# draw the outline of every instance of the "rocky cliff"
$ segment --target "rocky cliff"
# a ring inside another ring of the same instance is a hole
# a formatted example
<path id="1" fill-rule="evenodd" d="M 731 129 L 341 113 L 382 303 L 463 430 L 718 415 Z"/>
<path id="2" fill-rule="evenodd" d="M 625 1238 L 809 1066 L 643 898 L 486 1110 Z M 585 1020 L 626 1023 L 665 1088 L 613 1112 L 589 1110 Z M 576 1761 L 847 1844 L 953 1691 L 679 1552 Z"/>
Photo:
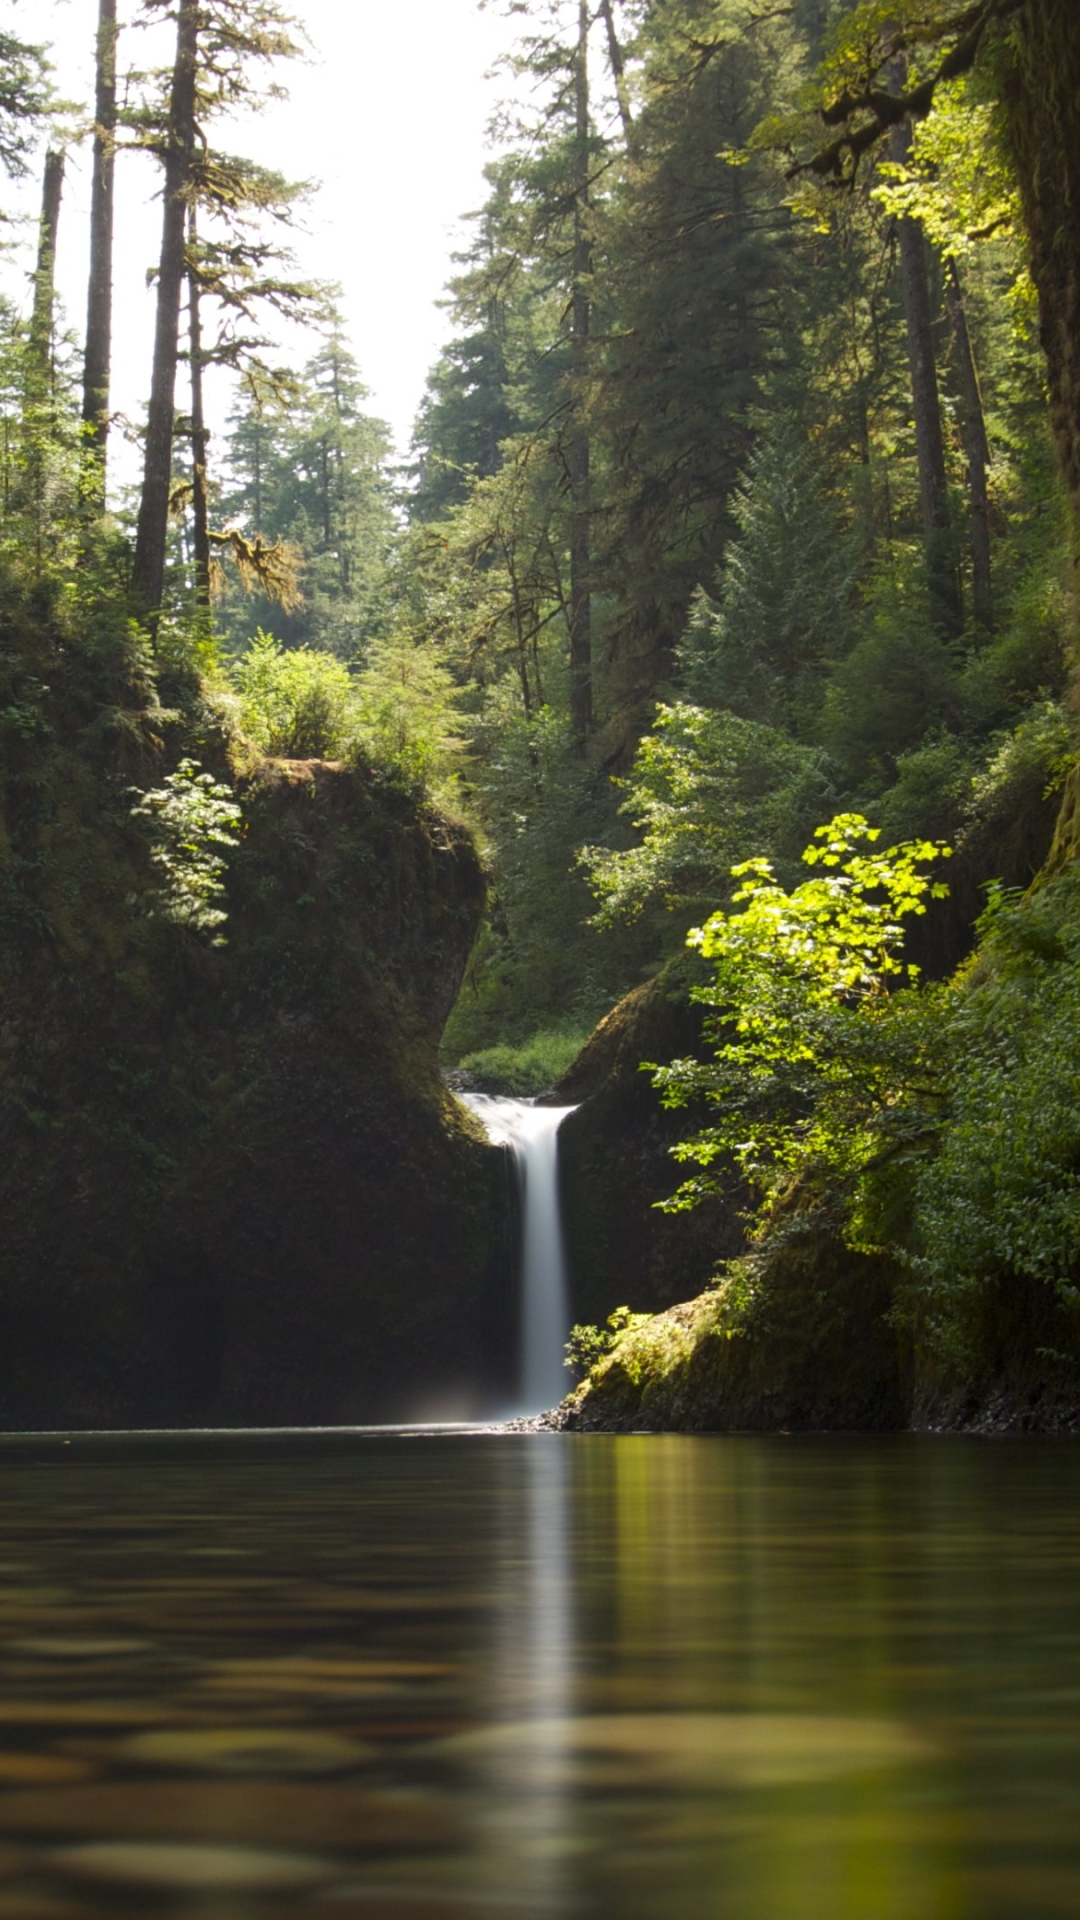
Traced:
<path id="1" fill-rule="evenodd" d="M 0 1426 L 350 1422 L 469 1410 L 507 1375 L 513 1331 L 499 1216 L 502 1165 L 437 1078 L 436 1045 L 474 938 L 485 886 L 469 834 L 376 768 L 318 763 L 251 763 L 237 783 L 244 828 L 229 861 L 223 944 L 160 913 L 147 837 L 132 813 L 132 773 L 144 787 L 185 749 L 221 770 L 229 742 L 208 717 L 158 710 L 137 662 L 106 662 L 123 687 L 86 690 L 90 666 L 65 667 L 62 630 L 32 660 L 10 640 L 0 692 L 0 956 Z M 2 720 L 26 709 L 34 718 L 16 735 Z"/>

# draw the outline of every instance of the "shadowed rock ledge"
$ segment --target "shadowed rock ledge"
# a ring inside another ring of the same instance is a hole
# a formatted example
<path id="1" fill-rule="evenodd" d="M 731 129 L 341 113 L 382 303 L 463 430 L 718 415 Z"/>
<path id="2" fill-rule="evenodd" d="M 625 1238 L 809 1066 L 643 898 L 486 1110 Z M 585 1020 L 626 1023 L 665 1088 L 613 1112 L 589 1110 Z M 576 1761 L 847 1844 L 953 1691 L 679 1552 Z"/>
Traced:
<path id="1" fill-rule="evenodd" d="M 512 1330 L 500 1230 L 501 1162 L 438 1080 L 436 1046 L 475 936 L 485 885 L 469 833 L 376 772 L 317 762 L 267 762 L 255 769 L 242 793 L 246 832 L 231 864 L 224 946 L 149 913 L 148 851 L 108 779 L 87 776 L 65 803 L 9 808 L 2 844 L 20 885 L 2 940 L 0 1059 L 0 1426 L 341 1423 L 472 1410 L 508 1369 Z"/>

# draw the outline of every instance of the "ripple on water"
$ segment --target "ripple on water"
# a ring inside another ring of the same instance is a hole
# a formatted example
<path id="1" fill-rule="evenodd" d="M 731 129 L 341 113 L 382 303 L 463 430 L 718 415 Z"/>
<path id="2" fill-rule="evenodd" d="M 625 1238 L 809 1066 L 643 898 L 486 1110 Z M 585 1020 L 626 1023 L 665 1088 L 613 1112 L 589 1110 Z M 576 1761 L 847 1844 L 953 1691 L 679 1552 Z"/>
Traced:
<path id="1" fill-rule="evenodd" d="M 4 1652 L 62 1661 L 123 1659 L 155 1651 L 153 1643 L 142 1639 L 96 1638 L 83 1638 L 67 1636 L 39 1636 L 13 1639 L 4 1642 Z"/>
<path id="2" fill-rule="evenodd" d="M 83 1781 L 91 1777 L 95 1770 L 91 1763 L 83 1759 L 44 1752 L 0 1751 L 0 1787 L 67 1785 Z"/>
<path id="3" fill-rule="evenodd" d="M 518 1789 L 525 1784 L 546 1784 L 569 1773 L 580 1785 L 665 1784 L 683 1787 L 767 1787 L 817 1781 L 926 1759 L 933 1751 L 929 1742 L 900 1723 L 885 1720 L 805 1715 L 714 1713 L 656 1713 L 544 1718 L 483 1728 L 435 1742 L 426 1749 L 432 1756 L 475 1767 L 497 1766 L 501 1777 Z"/>
<path id="4" fill-rule="evenodd" d="M 251 1847 L 359 1854 L 401 1853 L 413 1859 L 455 1846 L 460 1840 L 459 1822 L 449 1797 L 414 1788 L 384 1788 L 376 1791 L 328 1780 L 294 1781 L 212 1776 L 201 1779 L 111 1780 L 63 1788 L 47 1788 L 0 1794 L 0 1832 L 20 1837 L 108 1839 L 155 1842 L 203 1840 Z"/>
<path id="5" fill-rule="evenodd" d="M 111 1841 L 57 1849 L 50 1857 L 49 1865 L 64 1878 L 94 1886 L 181 1893 L 202 1892 L 284 1893 L 310 1889 L 342 1876 L 338 1862 L 309 1856 L 189 1842 L 180 1844 L 147 1842 Z"/>
<path id="6" fill-rule="evenodd" d="M 118 1757 L 148 1765 L 248 1775 L 269 1774 L 309 1774 L 339 1772 L 368 1763 L 378 1752 L 372 1745 L 345 1736 L 298 1728 L 267 1728 L 218 1727 L 157 1729 L 133 1734 L 116 1745 Z"/>

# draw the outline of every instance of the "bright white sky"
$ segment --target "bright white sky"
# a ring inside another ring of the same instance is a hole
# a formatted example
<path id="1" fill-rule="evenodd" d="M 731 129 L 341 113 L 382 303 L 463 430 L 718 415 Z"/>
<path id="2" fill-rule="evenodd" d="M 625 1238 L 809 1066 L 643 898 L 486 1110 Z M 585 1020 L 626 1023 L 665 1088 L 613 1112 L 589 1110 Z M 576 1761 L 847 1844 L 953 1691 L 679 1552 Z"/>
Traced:
<path id="1" fill-rule="evenodd" d="M 215 139 L 292 177 L 322 181 L 294 244 L 304 274 L 340 283 L 350 339 L 371 397 L 368 410 L 389 421 L 399 448 L 405 450 L 427 375 L 449 328 L 437 305 L 466 232 L 460 217 L 478 207 L 484 196 L 485 128 L 507 79 L 487 75 L 514 32 L 495 6 L 481 13 L 474 0 L 292 0 L 312 42 L 311 60 L 282 70 L 291 98 L 228 131 L 220 124 Z M 145 271 L 157 262 L 159 212 L 156 168 L 140 156 L 119 156 L 115 277 L 114 408 L 136 418 L 149 384 L 152 300 Z M 92 55 L 97 0 L 0 0 L 0 21 L 24 39 L 53 44 L 59 89 L 79 102 L 92 100 Z M 58 280 L 69 323 L 82 337 L 91 159 L 88 148 L 69 152 L 58 251 Z M 32 251 L 30 231 L 0 277 L 10 295 L 27 302 Z M 147 59 L 146 35 L 121 34 L 120 65 Z M 8 187 L 3 204 L 33 210 L 40 188 L 37 178 L 16 195 Z M 131 16 L 133 0 L 120 0 L 121 21 Z M 120 465 L 133 477 L 130 454 Z"/>

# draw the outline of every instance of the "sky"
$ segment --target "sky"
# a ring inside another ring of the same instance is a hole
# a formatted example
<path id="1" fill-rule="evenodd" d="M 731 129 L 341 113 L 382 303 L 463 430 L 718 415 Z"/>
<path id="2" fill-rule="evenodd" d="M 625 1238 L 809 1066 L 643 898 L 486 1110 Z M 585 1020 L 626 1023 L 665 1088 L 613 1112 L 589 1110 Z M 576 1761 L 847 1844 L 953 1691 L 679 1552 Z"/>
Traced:
<path id="1" fill-rule="evenodd" d="M 461 219 L 484 198 L 485 128 L 506 83 L 488 72 L 513 33 L 496 4 L 481 12 L 473 0 L 291 0 L 311 42 L 310 58 L 282 70 L 291 97 L 214 138 L 292 177 L 322 182 L 293 241 L 304 274 L 340 283 L 348 334 L 370 397 L 367 410 L 388 421 L 399 449 L 405 451 L 427 375 L 449 330 L 438 303 L 467 230 Z M 148 389 L 153 299 L 145 274 L 157 261 L 159 217 L 157 169 L 141 156 L 119 156 L 115 273 L 114 407 L 135 419 Z M 72 98 L 91 99 L 95 0 L 0 0 L 3 28 L 54 48 L 57 85 Z M 58 247 L 58 283 L 69 323 L 82 336 L 91 160 L 88 147 L 69 153 Z M 28 306 L 31 227 L 0 273 L 6 292 Z M 5 200 L 32 214 L 40 187 L 35 177 Z M 120 58 L 145 59 L 144 35 L 122 34 Z M 222 390 L 210 399 L 220 422 L 228 398 Z M 122 23 L 133 13 L 133 0 L 119 0 Z M 134 479 L 134 450 L 118 463 Z"/>

